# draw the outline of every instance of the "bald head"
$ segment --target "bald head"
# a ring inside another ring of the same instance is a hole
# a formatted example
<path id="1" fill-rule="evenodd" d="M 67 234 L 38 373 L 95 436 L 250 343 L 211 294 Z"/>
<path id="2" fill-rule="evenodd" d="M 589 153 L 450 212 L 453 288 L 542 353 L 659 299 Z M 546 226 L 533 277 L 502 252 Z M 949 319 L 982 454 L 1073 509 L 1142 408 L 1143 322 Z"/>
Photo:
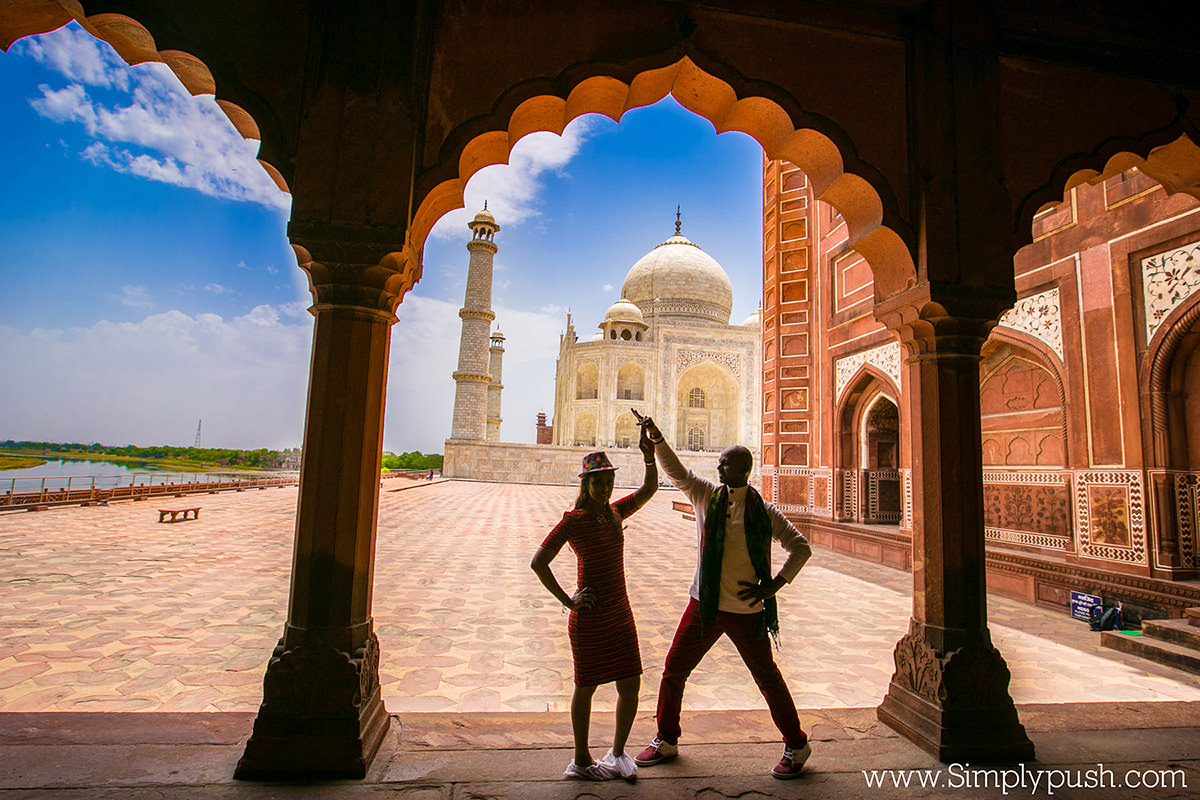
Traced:
<path id="1" fill-rule="evenodd" d="M 746 485 L 753 465 L 753 457 L 748 448 L 740 445 L 734 445 L 725 449 L 721 454 L 718 464 L 718 475 L 722 483 L 731 488 L 738 488 Z"/>

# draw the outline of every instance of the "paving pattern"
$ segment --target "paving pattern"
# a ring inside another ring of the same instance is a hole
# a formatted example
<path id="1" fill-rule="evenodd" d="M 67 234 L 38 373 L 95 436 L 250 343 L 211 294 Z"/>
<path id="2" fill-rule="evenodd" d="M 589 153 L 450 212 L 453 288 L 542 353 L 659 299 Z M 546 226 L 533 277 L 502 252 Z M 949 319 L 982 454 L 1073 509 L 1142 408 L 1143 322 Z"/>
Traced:
<path id="1" fill-rule="evenodd" d="M 296 499 L 295 487 L 192 497 L 203 509 L 199 520 L 159 525 L 154 501 L 0 514 L 0 711 L 255 711 L 261 699 L 262 674 L 285 621 Z M 446 481 L 381 492 L 374 603 L 375 623 L 382 647 L 381 677 L 386 705 L 393 712 L 567 711 L 572 669 L 564 615 L 527 566 L 534 550 L 574 498 L 573 488 Z M 873 707 L 882 699 L 892 672 L 892 650 L 911 613 L 909 575 L 820 550 L 796 580 L 780 594 L 782 649 L 776 656 L 801 708 Z M 996 597 L 990 600 L 991 633 L 1013 672 L 1012 695 L 1018 703 L 1200 700 L 1200 678 L 1099 647 L 1098 635 L 1063 614 Z M 663 661 L 695 567 L 695 528 L 669 506 L 680 495 L 664 490 L 627 523 L 627 579 L 639 630 L 643 660 L 642 713 L 652 710 Z M 694 674 L 685 697 L 685 710 L 761 709 L 763 702 L 732 646 L 722 639 Z M 553 566 L 563 586 L 574 586 L 574 556 L 565 549 Z M 596 711 L 612 710 L 616 692 L 603 687 L 594 698 Z"/>

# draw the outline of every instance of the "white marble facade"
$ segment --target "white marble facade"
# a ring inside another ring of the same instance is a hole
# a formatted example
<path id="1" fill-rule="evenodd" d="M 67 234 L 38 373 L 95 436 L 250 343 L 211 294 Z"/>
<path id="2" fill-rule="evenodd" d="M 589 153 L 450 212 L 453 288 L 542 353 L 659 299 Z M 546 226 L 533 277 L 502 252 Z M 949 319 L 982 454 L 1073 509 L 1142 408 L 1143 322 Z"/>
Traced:
<path id="1" fill-rule="evenodd" d="M 758 311 L 741 324 L 731 325 L 732 291 L 728 276 L 718 262 L 681 234 L 677 222 L 676 233 L 636 262 L 625 277 L 620 298 L 609 308 L 594 335 L 581 339 L 570 316 L 561 343 L 556 375 L 554 444 L 604 448 L 637 447 L 637 427 L 631 408 L 652 416 L 676 451 L 718 452 L 731 444 L 743 444 L 758 454 L 761 424 L 761 320 Z"/>

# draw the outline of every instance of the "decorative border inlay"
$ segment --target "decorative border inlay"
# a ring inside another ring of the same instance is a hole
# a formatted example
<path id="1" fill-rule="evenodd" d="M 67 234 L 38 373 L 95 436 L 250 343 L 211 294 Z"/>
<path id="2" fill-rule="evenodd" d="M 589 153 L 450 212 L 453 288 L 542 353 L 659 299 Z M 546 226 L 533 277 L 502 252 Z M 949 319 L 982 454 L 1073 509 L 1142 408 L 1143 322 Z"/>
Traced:
<path id="1" fill-rule="evenodd" d="M 1012 543 L 1066 552 L 1068 548 L 1068 540 L 1063 537 L 997 528 L 985 527 L 985 540 Z"/>
<path id="2" fill-rule="evenodd" d="M 843 521 L 852 521 L 857 517 L 859 504 L 858 493 L 859 484 L 855 470 L 839 470 L 840 474 L 839 487 L 840 491 L 839 504 L 839 519 Z"/>
<path id="3" fill-rule="evenodd" d="M 983 474 L 983 484 L 1000 485 L 1032 485 L 1065 487 L 1070 495 L 1072 475 L 1071 471 L 1029 471 L 984 469 Z M 985 526 L 985 539 L 991 541 L 1005 542 L 1066 552 L 1070 552 L 1072 543 L 1070 537 L 1029 531 Z"/>
<path id="4" fill-rule="evenodd" d="M 835 399 L 839 400 L 848 383 L 863 364 L 870 364 L 878 368 L 894 380 L 897 389 L 901 386 L 902 349 L 898 342 L 891 342 L 872 349 L 851 354 L 837 360 L 835 366 Z"/>
<path id="5" fill-rule="evenodd" d="M 728 353 L 720 353 L 691 350 L 681 350 L 677 353 L 675 375 L 679 375 L 686 369 L 705 359 L 710 359 L 726 367 L 737 377 L 741 378 L 741 359 L 738 354 Z"/>
<path id="6" fill-rule="evenodd" d="M 1075 473 L 1075 511 L 1079 553 L 1084 556 L 1133 564 L 1147 564 L 1147 557 L 1143 473 L 1139 471 L 1080 471 Z M 1094 528 L 1088 488 L 1097 486 L 1118 486 L 1127 488 L 1128 500 L 1126 506 L 1129 541 L 1129 546 L 1093 541 Z"/>
<path id="7" fill-rule="evenodd" d="M 1145 258 L 1141 261 L 1146 340 L 1150 341 L 1165 318 L 1187 298 L 1200 289 L 1200 241 L 1194 241 L 1172 250 Z"/>
<path id="8" fill-rule="evenodd" d="M 1048 345 L 1062 361 L 1064 357 L 1062 338 L 1062 325 L 1059 289 L 1056 288 L 1018 300 L 1014 307 L 1001 317 L 998 324 L 1030 335 Z"/>
<path id="9" fill-rule="evenodd" d="M 761 474 L 773 476 L 773 493 L 778 499 L 779 478 L 785 476 L 809 477 L 809 505 L 784 504 L 776 503 L 777 507 L 785 513 L 818 515 L 828 518 L 832 517 L 833 488 L 832 470 L 827 468 L 813 468 L 794 466 L 764 466 Z M 818 502 L 814 490 L 816 478 L 826 478 L 826 488 L 822 502 Z"/>
<path id="10" fill-rule="evenodd" d="M 983 474 L 983 483 L 1020 484 L 1051 485 L 1070 485 L 1071 471 L 1036 471 L 994 470 L 984 469 Z"/>

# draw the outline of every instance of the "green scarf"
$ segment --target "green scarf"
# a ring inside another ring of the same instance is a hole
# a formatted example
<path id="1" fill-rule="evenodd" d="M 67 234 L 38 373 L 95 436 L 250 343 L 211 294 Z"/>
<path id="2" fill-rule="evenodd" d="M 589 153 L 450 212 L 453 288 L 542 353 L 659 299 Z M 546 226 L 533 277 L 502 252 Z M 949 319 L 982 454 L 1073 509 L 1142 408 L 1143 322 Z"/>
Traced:
<path id="1" fill-rule="evenodd" d="M 725 541 L 725 522 L 729 497 L 729 488 L 723 484 L 712 497 L 706 512 L 701 558 L 699 601 L 702 624 L 716 620 L 719 603 L 721 570 Z M 771 581 L 768 563 L 771 534 L 771 523 L 761 496 L 752 486 L 748 486 L 744 521 L 748 553 L 756 575 L 760 582 Z M 770 633 L 778 646 L 779 625 L 776 599 L 772 597 L 763 601 L 762 621 L 765 632 Z"/>

